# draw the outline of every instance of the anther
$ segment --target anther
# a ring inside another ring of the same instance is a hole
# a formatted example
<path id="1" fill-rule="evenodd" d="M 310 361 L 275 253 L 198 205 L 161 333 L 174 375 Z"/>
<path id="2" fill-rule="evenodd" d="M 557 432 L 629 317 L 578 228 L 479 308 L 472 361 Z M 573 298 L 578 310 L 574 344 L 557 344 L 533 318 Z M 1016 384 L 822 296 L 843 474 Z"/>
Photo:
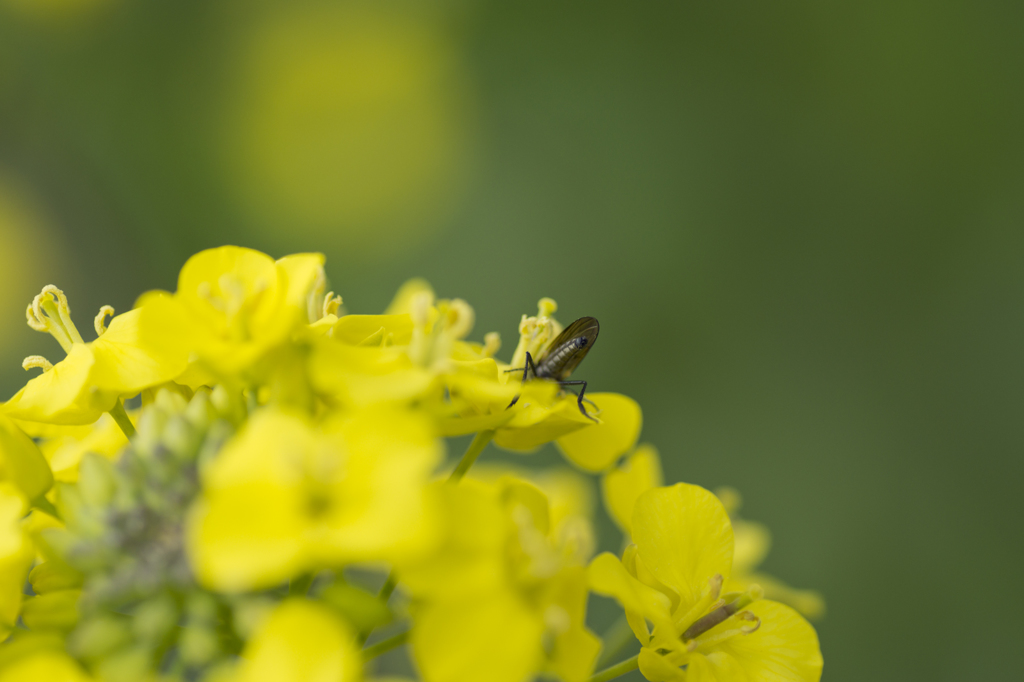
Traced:
<path id="1" fill-rule="evenodd" d="M 720 574 L 714 574 L 708 581 L 709 594 L 713 600 L 717 600 L 721 592 L 723 584 L 723 576 Z"/>
<path id="2" fill-rule="evenodd" d="M 549 317 L 555 313 L 558 307 L 556 302 L 552 299 L 547 297 L 541 298 L 538 303 L 538 317 Z"/>
<path id="3" fill-rule="evenodd" d="M 484 335 L 484 339 L 483 354 L 487 357 L 493 357 L 501 347 L 501 343 L 500 334 L 497 332 L 490 332 Z"/>
<path id="4" fill-rule="evenodd" d="M 448 331 L 453 338 L 460 339 L 468 335 L 472 328 L 475 321 L 475 314 L 471 306 L 465 301 L 461 299 L 454 299 L 449 302 L 448 309 Z"/>
<path id="5" fill-rule="evenodd" d="M 28 305 L 26 312 L 27 323 L 29 327 L 36 331 L 47 332 L 48 330 L 47 326 L 44 320 L 37 316 L 34 302 Z"/>
<path id="6" fill-rule="evenodd" d="M 113 307 L 109 305 L 103 305 L 100 309 L 94 319 L 94 327 L 98 337 L 103 335 L 103 333 L 107 330 L 106 319 L 107 316 L 114 317 L 115 311 Z"/>
<path id="7" fill-rule="evenodd" d="M 337 295 L 332 291 L 329 291 L 325 297 L 322 309 L 322 317 L 325 317 L 329 315 L 336 315 L 343 301 L 341 296 Z"/>
<path id="8" fill-rule="evenodd" d="M 34 368 L 41 368 L 45 372 L 53 368 L 53 365 L 44 357 L 37 355 L 33 355 L 25 358 L 22 363 L 23 369 L 27 371 Z"/>
<path id="9" fill-rule="evenodd" d="M 757 631 L 761 625 L 761 619 L 754 614 L 748 611 L 744 611 L 738 614 L 736 618 L 748 621 L 754 621 L 754 626 L 742 627 L 739 629 L 745 634 L 751 634 Z"/>
<path id="10" fill-rule="evenodd" d="M 65 352 L 70 353 L 72 345 L 76 343 L 85 343 L 71 319 L 67 298 L 63 292 L 52 284 L 44 287 L 40 293 L 33 300 L 26 312 L 26 319 L 29 326 L 34 330 L 50 333 L 61 345 Z"/>

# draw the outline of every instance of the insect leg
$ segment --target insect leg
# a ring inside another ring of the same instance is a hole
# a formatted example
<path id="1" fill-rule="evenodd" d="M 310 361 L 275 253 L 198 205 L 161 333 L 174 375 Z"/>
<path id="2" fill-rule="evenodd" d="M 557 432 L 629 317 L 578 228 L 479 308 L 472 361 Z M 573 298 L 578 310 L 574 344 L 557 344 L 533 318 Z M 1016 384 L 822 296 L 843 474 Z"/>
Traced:
<path id="1" fill-rule="evenodd" d="M 584 398 L 584 394 L 587 386 L 587 382 L 580 380 L 574 380 L 572 381 L 559 381 L 558 385 L 563 387 L 570 386 L 580 385 L 581 387 L 578 397 L 578 405 L 581 412 L 584 416 L 594 421 L 599 423 L 597 419 L 589 414 L 584 407 L 583 402 L 585 401 L 597 407 L 592 401 Z"/>
<path id="2" fill-rule="evenodd" d="M 523 373 L 522 383 L 525 383 L 529 372 L 531 369 L 536 377 L 536 369 L 534 365 L 532 357 L 529 352 L 527 352 L 525 365 L 522 369 Z M 518 400 L 520 396 L 518 394 L 510 403 L 506 409 L 511 408 Z M 518 371 L 519 367 L 514 370 L 506 370 L 509 371 Z"/>

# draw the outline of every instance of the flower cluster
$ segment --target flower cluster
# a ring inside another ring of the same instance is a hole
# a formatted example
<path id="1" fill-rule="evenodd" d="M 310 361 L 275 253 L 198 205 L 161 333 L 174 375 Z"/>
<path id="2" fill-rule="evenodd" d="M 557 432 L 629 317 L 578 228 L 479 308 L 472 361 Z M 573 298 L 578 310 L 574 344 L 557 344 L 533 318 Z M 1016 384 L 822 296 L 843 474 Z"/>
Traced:
<path id="1" fill-rule="evenodd" d="M 574 387 L 530 375 L 528 359 L 542 360 L 561 331 L 552 299 L 541 299 L 536 316 L 523 316 L 510 362 L 501 362 L 496 332 L 471 342 L 474 310 L 461 299 L 438 299 L 423 280 L 408 281 L 382 314 L 347 314 L 326 285 L 322 255 L 300 253 L 277 260 L 248 248 L 224 247 L 198 253 L 182 267 L 176 292 L 148 291 L 127 314 L 104 307 L 94 319 L 96 340 L 86 342 L 72 320 L 67 297 L 54 286 L 45 287 L 27 309 L 28 324 L 57 338 L 67 357 L 57 362 L 33 355 L 23 366 L 43 370 L 0 408 L 0 680 L 277 682 L 373 680 L 375 656 L 405 645 L 416 671 L 426 682 L 520 682 L 540 676 L 572 682 L 608 680 L 638 668 L 649 680 L 817 682 L 823 667 L 816 634 L 806 619 L 822 612 L 821 598 L 755 572 L 770 543 L 766 528 L 736 517 L 738 494 L 683 484 L 663 487 L 657 452 L 638 442 L 642 413 L 632 398 L 612 393 L 573 394 Z M 526 453 L 553 441 L 574 468 L 529 472 L 476 460 L 489 444 Z M 596 553 L 589 488 L 580 471 L 600 474 L 605 507 L 624 533 L 622 554 Z M 591 593 L 614 598 L 622 605 L 623 623 L 601 639 L 586 624 Z M 446 457 L 446 438 L 473 436 L 461 459 Z M 641 653 L 597 672 L 636 637 Z"/>

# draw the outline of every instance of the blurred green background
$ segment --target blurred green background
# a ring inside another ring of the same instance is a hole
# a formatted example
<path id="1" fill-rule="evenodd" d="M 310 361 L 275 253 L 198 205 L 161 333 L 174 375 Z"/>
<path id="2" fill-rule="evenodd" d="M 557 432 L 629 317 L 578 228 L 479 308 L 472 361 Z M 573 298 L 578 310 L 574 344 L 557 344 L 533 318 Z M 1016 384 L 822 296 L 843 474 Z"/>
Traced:
<path id="1" fill-rule="evenodd" d="M 323 250 L 332 282 L 351 312 L 378 312 L 406 277 L 424 275 L 443 296 L 465 297 L 478 311 L 476 335 L 500 330 L 510 353 L 518 319 L 544 294 L 557 299 L 562 320 L 593 314 L 603 323 L 600 345 L 579 371 L 592 390 L 629 393 L 645 408 L 644 439 L 660 447 L 668 479 L 738 487 L 745 495 L 744 515 L 770 525 L 776 542 L 765 568 L 796 586 L 821 589 L 830 609 L 819 626 L 827 680 L 1019 680 L 1014 648 L 1021 640 L 1022 408 L 1024 404 L 1024 4 L 970 2 L 574 3 L 42 0 L 0 0 L 0 357 L 0 388 L 9 396 L 25 379 L 20 358 L 37 352 L 60 358 L 57 344 L 23 325 L 24 305 L 50 281 L 67 290 L 81 328 L 104 302 L 124 311 L 145 288 L 173 288 L 177 271 L 189 254 L 206 247 L 235 242 L 272 253 Z M 596 620 L 607 623 L 611 613 L 597 602 Z"/>

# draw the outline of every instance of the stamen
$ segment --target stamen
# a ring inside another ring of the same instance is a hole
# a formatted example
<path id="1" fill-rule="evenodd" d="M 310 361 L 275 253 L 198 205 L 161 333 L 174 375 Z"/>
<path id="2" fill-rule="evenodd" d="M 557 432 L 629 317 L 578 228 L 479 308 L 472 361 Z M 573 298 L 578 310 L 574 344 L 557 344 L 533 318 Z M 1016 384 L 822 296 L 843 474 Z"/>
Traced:
<path id="1" fill-rule="evenodd" d="M 753 621 L 755 624 L 749 627 L 740 628 L 744 634 L 751 634 L 757 631 L 761 625 L 761 619 L 750 611 L 744 611 L 738 614 L 737 613 L 737 618 L 742 620 Z"/>
<path id="2" fill-rule="evenodd" d="M 106 321 L 106 316 L 114 317 L 115 311 L 113 307 L 109 305 L 103 305 L 94 319 L 94 327 L 98 337 L 103 335 L 107 328 Z"/>
<path id="3" fill-rule="evenodd" d="M 34 330 L 42 332 L 47 332 L 48 330 L 47 326 L 44 320 L 38 317 L 36 314 L 35 306 L 31 303 L 27 306 L 26 315 L 28 326 Z"/>
<path id="4" fill-rule="evenodd" d="M 33 355 L 25 358 L 22 363 L 23 369 L 27 371 L 34 368 L 41 368 L 45 372 L 53 368 L 53 365 L 44 357 L 37 355 Z"/>
<path id="5" fill-rule="evenodd" d="M 500 334 L 497 332 L 490 332 L 485 334 L 484 341 L 483 354 L 487 357 L 493 357 L 501 347 L 501 343 Z"/>
<path id="6" fill-rule="evenodd" d="M 26 312 L 27 323 L 32 329 L 49 333 L 60 343 L 65 352 L 70 353 L 73 344 L 84 342 L 71 318 L 67 299 L 63 292 L 52 284 L 44 287 L 40 293 L 35 297 Z"/>
<path id="7" fill-rule="evenodd" d="M 454 299 L 449 302 L 447 314 L 448 320 L 448 331 L 452 338 L 459 339 L 463 338 L 468 335 L 472 328 L 475 321 L 475 314 L 471 306 L 465 301 L 461 299 Z"/>
<path id="8" fill-rule="evenodd" d="M 329 315 L 336 315 L 340 306 L 343 302 L 341 296 L 337 295 L 332 291 L 329 291 L 324 300 L 322 310 L 322 317 L 325 317 Z"/>
<path id="9" fill-rule="evenodd" d="M 558 307 L 556 302 L 552 299 L 547 297 L 541 298 L 538 303 L 538 317 L 549 317 L 555 313 Z"/>
<path id="10" fill-rule="evenodd" d="M 713 610 L 693 623 L 680 637 L 685 641 L 692 640 L 723 622 L 731 616 L 737 613 L 753 602 L 763 597 L 763 589 L 757 584 L 749 586 L 747 591 L 734 600 Z"/>
<path id="11" fill-rule="evenodd" d="M 676 620 L 676 627 L 683 628 L 692 625 L 700 616 L 723 606 L 725 602 L 718 599 L 720 595 L 723 583 L 723 578 L 720 574 L 716 574 L 708 580 L 707 586 L 707 590 L 697 602 L 686 612 L 684 616 Z"/>

